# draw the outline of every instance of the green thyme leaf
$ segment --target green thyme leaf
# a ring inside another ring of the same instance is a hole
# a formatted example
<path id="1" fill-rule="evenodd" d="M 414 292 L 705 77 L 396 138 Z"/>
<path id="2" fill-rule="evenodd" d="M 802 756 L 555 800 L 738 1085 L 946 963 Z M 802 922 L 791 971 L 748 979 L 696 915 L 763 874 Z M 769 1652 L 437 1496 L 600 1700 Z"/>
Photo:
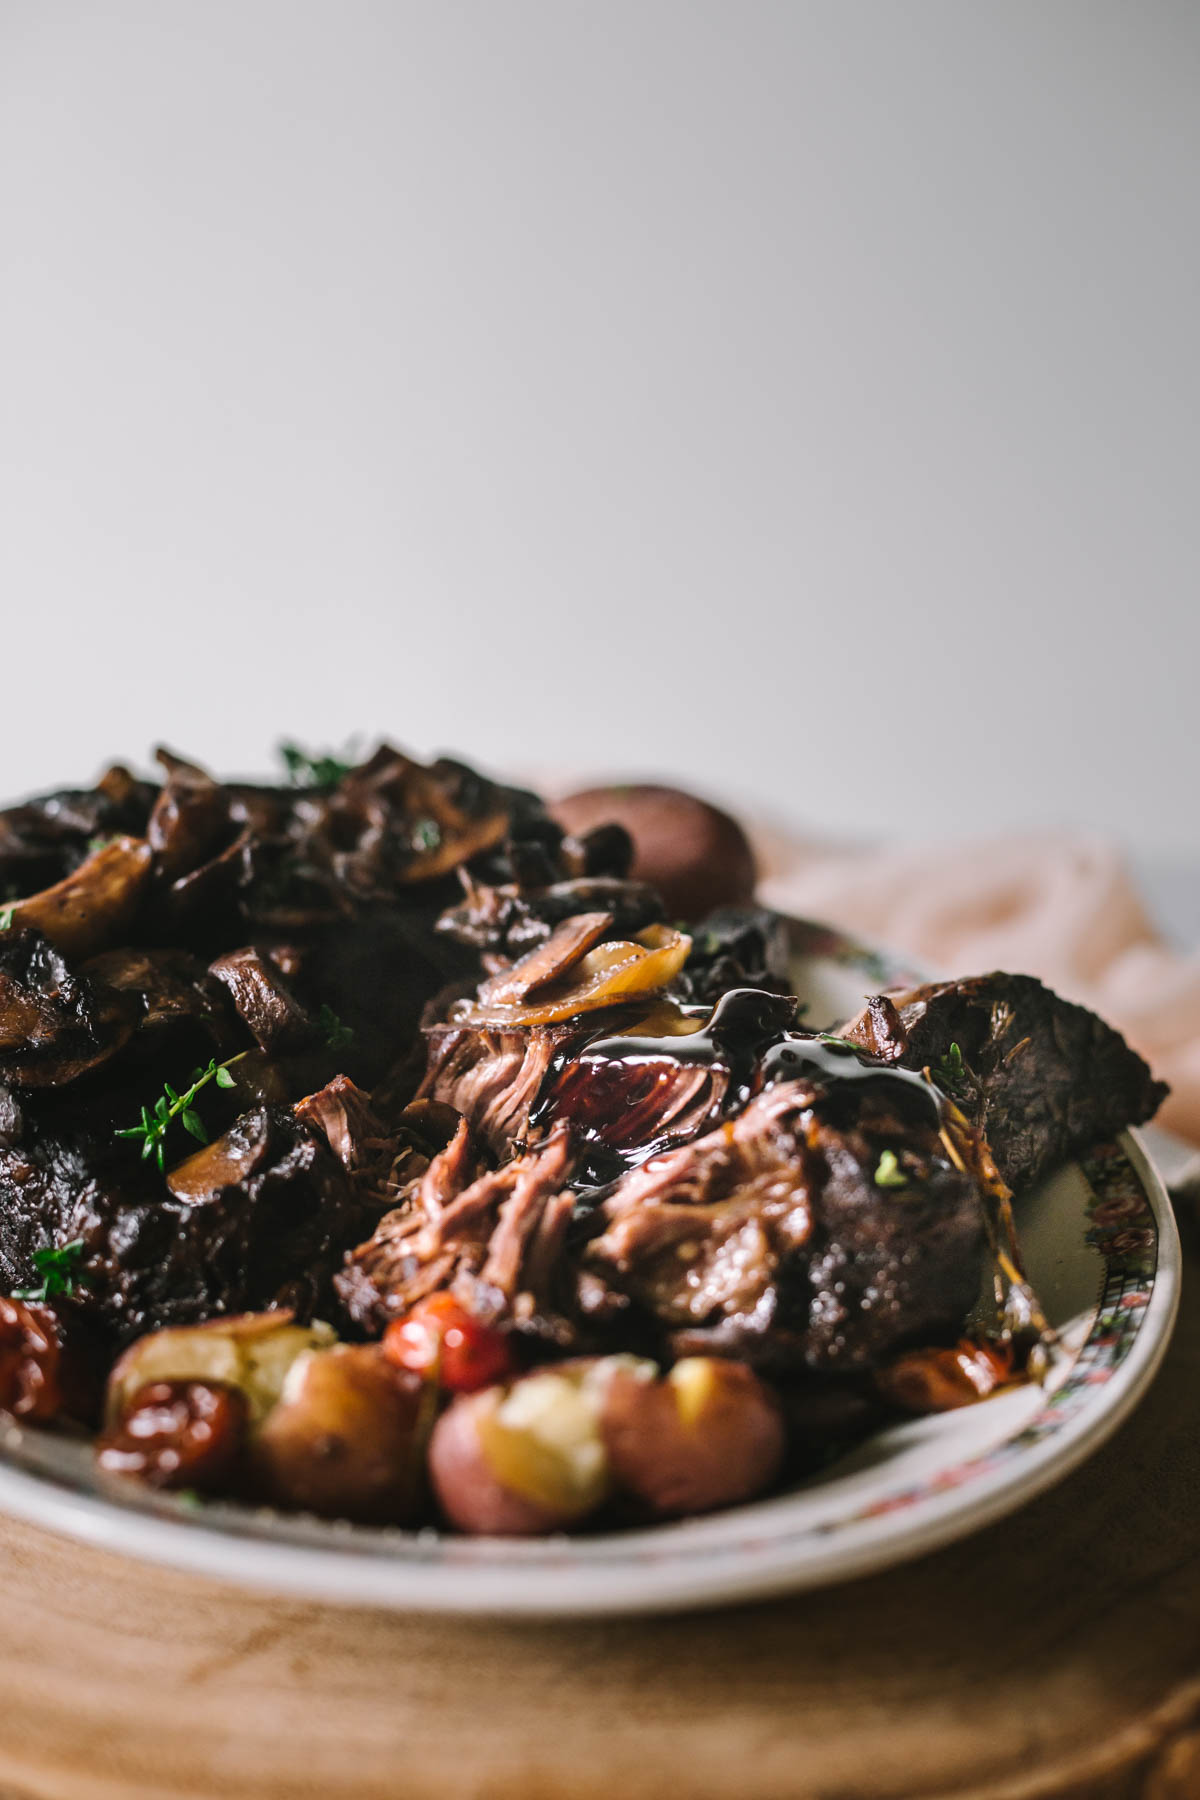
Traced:
<path id="1" fill-rule="evenodd" d="M 318 1011 L 316 1023 L 329 1049 L 337 1051 L 347 1048 L 353 1043 L 355 1036 L 354 1030 L 344 1024 L 330 1006 L 323 1004 Z"/>
<path id="2" fill-rule="evenodd" d="M 234 1079 L 228 1070 L 249 1052 L 243 1051 L 218 1064 L 214 1057 L 205 1068 L 194 1070 L 191 1085 L 180 1095 L 169 1082 L 164 1082 L 164 1091 L 156 1101 L 152 1113 L 145 1104 L 141 1109 L 140 1125 L 113 1131 L 116 1138 L 142 1140 L 142 1159 L 154 1157 L 160 1172 L 165 1172 L 165 1137 L 176 1117 L 190 1135 L 203 1144 L 210 1140 L 202 1119 L 194 1104 L 197 1095 L 211 1081 L 221 1088 L 234 1087 Z"/>
<path id="3" fill-rule="evenodd" d="M 908 1179 L 898 1160 L 895 1151 L 889 1148 L 884 1150 L 879 1159 L 874 1175 L 876 1185 L 887 1188 L 905 1188 L 908 1184 Z"/>
<path id="4" fill-rule="evenodd" d="M 314 756 L 293 742 L 282 742 L 277 749 L 292 785 L 299 787 L 324 788 L 335 786 L 355 766 L 351 762 L 327 753 L 322 753 Z"/>
<path id="5" fill-rule="evenodd" d="M 47 1246 L 34 1251 L 31 1256 L 35 1269 L 43 1278 L 39 1286 L 14 1290 L 13 1297 L 22 1300 L 40 1302 L 62 1295 L 69 1296 L 87 1279 L 78 1266 L 85 1251 L 84 1240 L 78 1239 L 61 1246 Z"/>

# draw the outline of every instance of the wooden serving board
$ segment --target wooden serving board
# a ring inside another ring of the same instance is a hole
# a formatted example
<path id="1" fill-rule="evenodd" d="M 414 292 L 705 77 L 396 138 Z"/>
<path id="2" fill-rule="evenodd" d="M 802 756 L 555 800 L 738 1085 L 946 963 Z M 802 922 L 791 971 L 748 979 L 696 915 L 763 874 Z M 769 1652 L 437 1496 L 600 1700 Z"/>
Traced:
<path id="1" fill-rule="evenodd" d="M 1062 1486 L 1001 1525 L 911 1565 L 852 1585 L 737 1610 L 651 1621 L 514 1625 L 354 1612 L 253 1594 L 104 1554 L 16 1523 L 0 1523 L 0 1800 L 170 1800 L 221 1795 L 231 1800 L 542 1800 L 561 1795 L 590 1800 L 898 1800 L 899 1796 L 1000 1800 L 1190 1800 L 1200 1792 L 1200 1322 L 1189 1291 L 1175 1341 L 1152 1393 L 1116 1440 Z M 1187 1247 L 1187 1277 L 1200 1271 L 1196 1242 Z"/>

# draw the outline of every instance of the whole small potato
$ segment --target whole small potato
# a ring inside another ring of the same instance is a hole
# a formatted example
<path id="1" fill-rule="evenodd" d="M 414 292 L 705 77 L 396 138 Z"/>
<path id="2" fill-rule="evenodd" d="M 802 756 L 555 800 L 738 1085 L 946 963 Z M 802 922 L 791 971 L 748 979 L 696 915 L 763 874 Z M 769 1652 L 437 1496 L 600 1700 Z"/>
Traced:
<path id="1" fill-rule="evenodd" d="M 340 1345 L 303 1352 L 289 1367 L 280 1398 L 250 1437 L 249 1460 L 254 1488 L 268 1501 L 279 1506 L 368 1523 L 404 1523 L 414 1518 L 422 1492 L 424 1385 L 420 1377 L 391 1364 L 379 1345 Z"/>
<path id="2" fill-rule="evenodd" d="M 445 1515 L 464 1532 L 493 1535 L 531 1535 L 564 1529 L 594 1512 L 609 1494 L 610 1472 L 599 1425 L 605 1382 L 593 1379 L 598 1364 L 580 1362 L 537 1371 L 508 1386 L 494 1386 L 456 1400 L 437 1423 L 431 1440 L 429 1466 L 434 1489 Z"/>
<path id="3" fill-rule="evenodd" d="M 111 1370 L 106 1395 L 106 1418 L 110 1427 L 119 1420 L 136 1392 L 150 1383 L 164 1381 L 213 1381 L 233 1387 L 244 1395 L 252 1419 L 262 1416 L 278 1399 L 288 1371 L 301 1352 L 333 1343 L 335 1334 L 329 1325 L 316 1321 L 306 1327 L 296 1325 L 292 1312 L 281 1309 L 259 1313 L 218 1317 L 195 1326 L 171 1327 L 143 1336 L 128 1347 Z"/>
<path id="4" fill-rule="evenodd" d="M 766 1488 L 780 1471 L 785 1445 L 784 1421 L 776 1399 L 748 1366 L 708 1356 L 681 1359 L 661 1381 L 647 1376 L 645 1370 L 627 1365 L 614 1370 L 605 1390 L 601 1427 L 615 1482 L 658 1517 L 675 1517 L 712 1510 L 748 1500 Z"/>
<path id="5" fill-rule="evenodd" d="M 631 875 L 658 888 L 671 918 L 696 920 L 717 907 L 746 904 L 752 899 L 758 876 L 754 856 L 743 828 L 729 814 L 687 791 L 656 784 L 616 784 L 583 789 L 557 802 L 551 809 L 556 819 L 572 835 L 579 836 L 600 825 L 615 822 L 628 830 L 636 848 Z"/>

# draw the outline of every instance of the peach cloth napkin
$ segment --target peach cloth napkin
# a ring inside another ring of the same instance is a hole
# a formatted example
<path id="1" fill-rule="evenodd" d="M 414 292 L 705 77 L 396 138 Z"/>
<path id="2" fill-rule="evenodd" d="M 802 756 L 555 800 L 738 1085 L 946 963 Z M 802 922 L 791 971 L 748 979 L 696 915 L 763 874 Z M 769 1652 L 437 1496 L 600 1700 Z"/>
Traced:
<path id="1" fill-rule="evenodd" d="M 1095 837 L 1015 836 L 953 846 L 861 849 L 806 843 L 761 828 L 753 834 L 762 873 L 761 898 L 781 910 L 831 923 L 947 975 L 981 973 L 996 968 L 1035 974 L 1065 996 L 1088 1005 L 1119 1028 L 1173 1090 L 1158 1122 L 1200 1144 L 1200 954 L 1183 954 L 1167 946 L 1152 925 L 1117 849 Z"/>

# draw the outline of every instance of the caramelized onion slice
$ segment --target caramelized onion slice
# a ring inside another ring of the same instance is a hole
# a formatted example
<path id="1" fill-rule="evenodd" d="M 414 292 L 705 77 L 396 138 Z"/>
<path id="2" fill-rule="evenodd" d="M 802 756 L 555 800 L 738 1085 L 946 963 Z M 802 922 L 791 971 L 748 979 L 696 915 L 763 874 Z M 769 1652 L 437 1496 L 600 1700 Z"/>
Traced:
<path id="1" fill-rule="evenodd" d="M 685 962 L 693 942 L 689 936 L 664 925 L 652 925 L 634 939 L 600 943 L 583 955 L 564 976 L 538 990 L 536 1000 L 506 1005 L 489 1003 L 482 992 L 479 1003 L 458 1016 L 454 1022 L 476 1025 L 530 1025 L 565 1021 L 580 1013 L 615 1005 L 661 990 L 676 976 Z"/>
<path id="2" fill-rule="evenodd" d="M 13 904 L 11 916 L 14 925 L 37 928 L 54 947 L 67 956 L 90 956 L 120 939 L 133 919 L 150 872 L 153 854 L 145 839 L 122 836 L 96 850 L 61 882 Z"/>

